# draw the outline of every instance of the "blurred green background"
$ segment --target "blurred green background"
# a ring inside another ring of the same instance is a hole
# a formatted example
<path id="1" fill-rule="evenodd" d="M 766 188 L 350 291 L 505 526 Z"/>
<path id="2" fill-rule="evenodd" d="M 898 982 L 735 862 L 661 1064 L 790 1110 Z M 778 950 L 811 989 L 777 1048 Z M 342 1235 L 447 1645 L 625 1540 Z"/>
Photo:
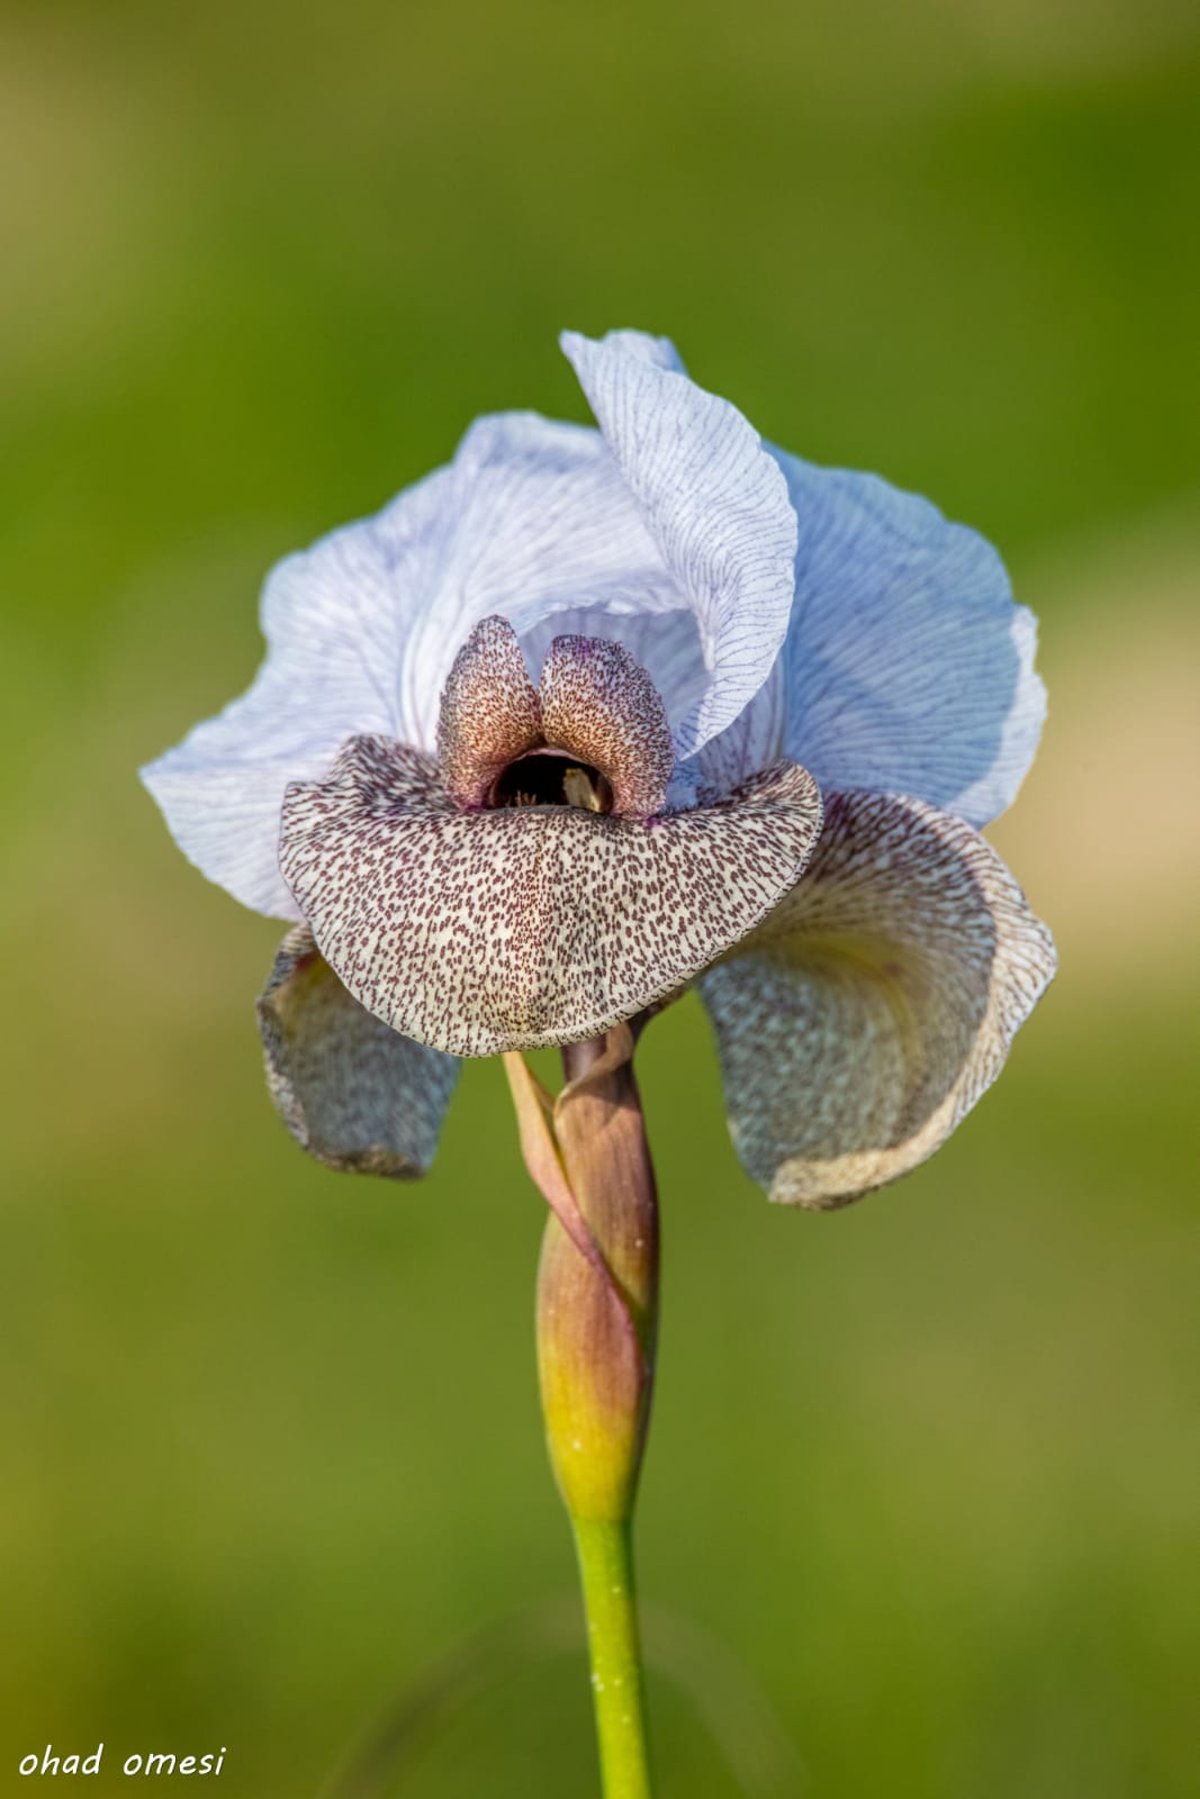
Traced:
<path id="1" fill-rule="evenodd" d="M 772 1210 L 734 1164 L 703 1014 L 690 999 L 653 1027 L 641 1061 L 666 1208 L 665 1342 L 639 1528 L 664 1799 L 737 1794 L 711 1732 L 756 1776 L 743 1790 L 842 1799 L 1182 1799 L 1200 1788 L 1195 1698 L 1200 1649 L 1194 1120 L 1200 962 L 1195 935 L 1200 440 L 1200 24 L 1184 0 L 951 0 L 460 6 L 8 3 L 0 71 L 4 835 L 4 973 L 0 1791 L 29 1750 L 108 1747 L 107 1791 L 125 1753 L 228 1749 L 222 1790 L 255 1799 L 311 1796 L 350 1746 L 479 1626 L 499 1629 L 470 1693 L 448 1677 L 385 1790 L 431 1799 L 595 1792 L 583 1659 L 504 1621 L 573 1589 L 568 1540 L 539 1444 L 530 1299 L 542 1211 L 521 1170 L 498 1066 L 468 1067 L 432 1178 L 413 1189 L 326 1174 L 291 1145 L 263 1091 L 252 1008 L 277 932 L 204 883 L 173 848 L 133 769 L 245 685 L 258 659 L 255 592 L 269 563 L 446 458 L 475 413 L 509 405 L 584 416 L 554 333 L 632 324 L 674 335 L 699 379 L 736 399 L 765 433 L 815 459 L 877 468 L 987 531 L 1040 615 L 1053 710 L 1041 761 L 997 839 L 1059 935 L 1064 969 L 994 1093 L 926 1170 L 849 1212 L 821 1219 Z"/>

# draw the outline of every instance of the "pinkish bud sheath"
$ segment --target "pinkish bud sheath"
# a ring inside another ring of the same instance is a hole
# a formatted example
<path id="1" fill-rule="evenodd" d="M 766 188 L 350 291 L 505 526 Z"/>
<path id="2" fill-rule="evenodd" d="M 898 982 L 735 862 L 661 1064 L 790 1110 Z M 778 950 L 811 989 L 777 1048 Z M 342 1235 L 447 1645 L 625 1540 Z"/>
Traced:
<path id="1" fill-rule="evenodd" d="M 632 1065 L 633 1034 L 626 1025 L 563 1052 L 568 1083 L 556 1103 L 541 1094 L 520 1057 L 508 1057 L 527 1164 L 553 1210 L 545 1231 L 538 1278 L 537 1323 L 540 1382 L 549 1453 L 564 1501 L 575 1521 L 617 1522 L 631 1515 L 649 1411 L 657 1308 L 658 1228 L 654 1179 Z"/>

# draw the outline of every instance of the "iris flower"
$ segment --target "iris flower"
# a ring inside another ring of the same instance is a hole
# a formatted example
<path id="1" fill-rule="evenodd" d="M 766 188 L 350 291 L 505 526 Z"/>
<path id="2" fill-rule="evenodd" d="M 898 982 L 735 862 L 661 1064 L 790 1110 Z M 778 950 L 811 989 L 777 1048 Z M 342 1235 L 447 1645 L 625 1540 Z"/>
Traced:
<path id="1" fill-rule="evenodd" d="M 143 772 L 177 842 L 198 868 L 250 908 L 291 923 L 258 1006 L 273 1096 L 299 1142 L 330 1165 L 410 1178 L 429 1167 L 460 1058 L 595 1039 L 697 985 L 716 1032 L 732 1138 L 745 1168 L 779 1201 L 830 1207 L 900 1176 L 934 1152 L 992 1081 L 1054 969 L 1053 941 L 981 830 L 1012 800 L 1035 751 L 1045 711 L 1031 613 L 1014 602 L 1000 558 L 980 536 L 872 475 L 820 468 L 765 443 L 735 407 L 692 382 L 669 341 L 624 331 L 561 340 L 597 421 L 596 429 L 519 411 L 479 419 L 450 464 L 273 570 L 261 601 L 267 656 L 250 690 Z"/>
<path id="2" fill-rule="evenodd" d="M 606 1799 L 649 1799 L 651 1784 L 629 1534 L 653 1387 L 659 1271 L 657 1195 L 631 1057 L 640 1029 L 694 983 L 715 1027 L 733 1139 L 744 1166 L 779 1201 L 833 1207 L 905 1173 L 935 1150 L 990 1084 L 1055 968 L 1052 940 L 980 830 L 1011 801 L 1034 753 L 1045 712 L 1030 612 L 1014 604 L 1001 561 L 979 536 L 873 476 L 820 469 L 763 442 L 736 408 L 692 383 L 668 341 L 620 331 L 595 342 L 569 333 L 562 342 L 598 422 L 595 429 L 516 412 L 477 420 L 448 466 L 274 570 L 262 598 L 267 657 L 250 690 L 143 772 L 179 845 L 203 871 L 248 906 L 290 923 L 258 1007 L 271 1090 L 291 1131 L 322 1162 L 406 1178 L 429 1167 L 461 1057 L 504 1055 L 526 1164 L 549 1205 L 537 1286 L 538 1362 L 549 1455 L 575 1534 L 589 1630 L 594 1702 Z M 520 1051 L 561 1044 L 566 1083 L 556 1100 L 535 1080 Z"/>

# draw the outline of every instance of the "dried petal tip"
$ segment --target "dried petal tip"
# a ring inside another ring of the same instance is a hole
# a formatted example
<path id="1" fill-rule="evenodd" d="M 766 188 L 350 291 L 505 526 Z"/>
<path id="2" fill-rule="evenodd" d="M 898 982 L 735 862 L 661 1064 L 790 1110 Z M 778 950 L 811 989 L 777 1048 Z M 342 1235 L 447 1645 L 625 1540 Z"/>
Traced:
<path id="1" fill-rule="evenodd" d="M 300 925 L 284 937 L 266 986 L 257 1003 L 269 1090 L 280 1113 L 296 1140 L 317 1159 L 337 1169 L 411 1179 L 424 1174 L 432 1162 L 444 1113 L 459 1070 L 456 1059 L 401 1036 L 371 1016 L 349 993 L 317 951 L 310 930 Z"/>

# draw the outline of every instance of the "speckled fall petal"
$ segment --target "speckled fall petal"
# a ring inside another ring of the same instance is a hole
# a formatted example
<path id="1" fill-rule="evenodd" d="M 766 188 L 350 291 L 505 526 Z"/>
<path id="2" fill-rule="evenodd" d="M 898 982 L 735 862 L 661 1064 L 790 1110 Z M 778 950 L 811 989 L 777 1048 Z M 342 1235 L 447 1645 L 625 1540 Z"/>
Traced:
<path id="1" fill-rule="evenodd" d="M 943 1142 L 1000 1072 L 1014 1037 L 1055 972 L 1053 939 L 992 847 L 961 819 L 914 800 L 860 791 L 828 795 L 824 830 L 806 876 L 744 947 L 704 975 L 700 988 L 716 1028 L 732 1135 L 743 1165 L 777 1200 L 817 1208 L 839 1205 L 914 1168 Z"/>
<path id="2" fill-rule="evenodd" d="M 539 687 L 545 740 L 602 771 L 613 790 L 613 812 L 645 819 L 663 810 L 674 763 L 671 734 L 664 705 L 650 677 L 619 642 L 569 634 L 553 640 L 542 670 Z"/>
<path id="3" fill-rule="evenodd" d="M 458 653 L 443 691 L 437 734 L 438 755 L 448 793 L 461 806 L 480 805 L 502 768 L 542 741 L 542 720 L 538 695 L 530 682 L 521 647 L 511 625 L 503 618 L 495 615 L 477 624 Z"/>
<path id="4" fill-rule="evenodd" d="M 686 984 L 763 919 L 800 877 L 820 831 L 819 790 L 805 770 L 788 763 L 755 777 L 719 805 L 647 822 L 552 805 L 461 812 L 448 796 L 432 759 L 384 737 L 351 738 L 325 780 L 292 785 L 285 799 L 279 864 L 322 952 L 353 995 L 374 1015 L 408 1036 L 457 1056 L 476 1056 L 594 1037 Z"/>
<path id="5" fill-rule="evenodd" d="M 282 1117 L 297 1141 L 320 1161 L 337 1169 L 412 1179 L 424 1174 L 433 1160 L 442 1121 L 459 1070 L 457 1059 L 400 1035 L 371 1015 L 353 998 L 317 950 L 311 932 L 303 925 L 293 928 L 282 941 L 271 974 L 257 1004 L 269 1090 Z"/>

